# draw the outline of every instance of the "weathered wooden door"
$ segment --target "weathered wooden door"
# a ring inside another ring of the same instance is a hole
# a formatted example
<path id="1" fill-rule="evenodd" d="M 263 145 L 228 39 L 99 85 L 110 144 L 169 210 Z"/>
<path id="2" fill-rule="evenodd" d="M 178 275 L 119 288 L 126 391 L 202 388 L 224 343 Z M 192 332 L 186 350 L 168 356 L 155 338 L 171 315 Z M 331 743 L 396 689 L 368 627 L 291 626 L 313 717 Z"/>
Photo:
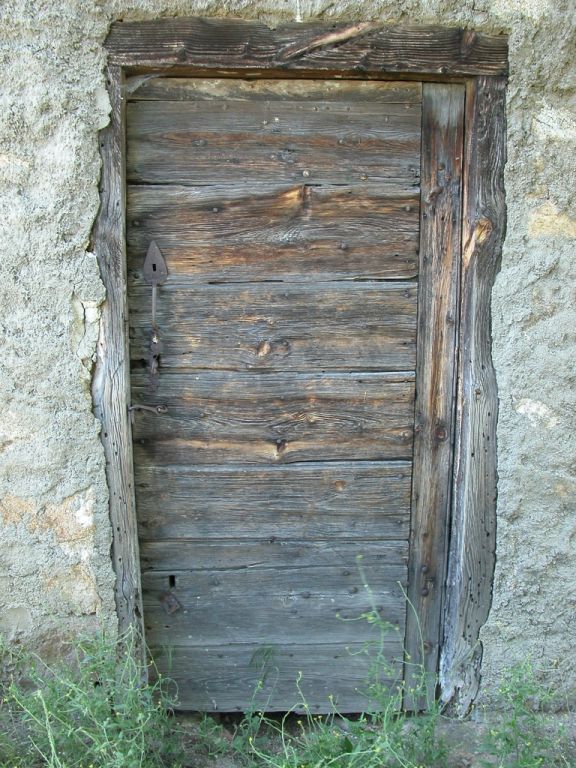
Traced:
<path id="1" fill-rule="evenodd" d="M 287 80 L 194 79 L 164 77 L 131 81 L 127 117 L 127 233 L 132 405 L 166 405 L 167 413 L 133 410 L 133 440 L 146 638 L 163 669 L 178 683 L 182 708 L 228 711 L 255 706 L 280 711 L 299 705 L 299 688 L 313 711 L 361 711 L 367 704 L 364 690 L 371 659 L 369 643 L 379 643 L 379 627 L 367 617 L 373 612 L 392 627 L 384 640 L 387 678 L 403 677 L 404 649 L 418 646 L 419 630 L 406 607 L 408 593 L 428 636 L 438 636 L 451 453 L 455 319 L 458 297 L 464 86 L 456 85 L 344 80 Z M 151 289 L 142 276 L 143 259 L 152 240 L 158 244 L 168 267 L 168 280 L 158 288 L 156 320 L 160 344 L 158 376 L 150 378 Z"/>

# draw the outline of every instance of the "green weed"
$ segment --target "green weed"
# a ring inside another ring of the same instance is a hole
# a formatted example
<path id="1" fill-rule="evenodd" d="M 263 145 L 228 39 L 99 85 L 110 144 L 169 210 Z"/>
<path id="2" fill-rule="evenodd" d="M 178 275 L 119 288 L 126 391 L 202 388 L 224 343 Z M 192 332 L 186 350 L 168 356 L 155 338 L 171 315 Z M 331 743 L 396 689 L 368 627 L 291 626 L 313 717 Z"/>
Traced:
<path id="1" fill-rule="evenodd" d="M 51 768 L 176 768 L 182 764 L 182 752 L 170 713 L 173 703 L 165 696 L 162 678 L 152 685 L 142 685 L 142 671 L 134 652 L 134 639 L 129 636 L 123 638 L 123 652 L 119 656 L 116 644 L 101 636 L 78 641 L 72 663 L 49 666 L 33 655 L 12 653 L 4 646 L 2 658 L 8 658 L 13 673 L 0 692 L 0 727 L 4 735 L 0 741 L 0 765 L 4 768 L 44 766 Z"/>
<path id="2" fill-rule="evenodd" d="M 297 709 L 304 712 L 301 716 L 290 712 L 279 718 L 269 717 L 257 710 L 248 713 L 236 727 L 233 737 L 207 715 L 204 727 L 207 734 L 209 724 L 219 756 L 227 755 L 237 765 L 247 768 L 443 768 L 460 765 L 451 754 L 442 735 L 443 716 L 439 704 L 429 698 L 430 687 L 425 673 L 412 669 L 412 688 L 407 692 L 402 681 L 389 685 L 391 673 L 385 658 L 383 638 L 392 629 L 382 621 L 376 610 L 362 617 L 380 627 L 382 642 L 364 650 L 372 659 L 369 678 L 366 683 L 367 712 L 354 718 L 342 715 L 336 709 L 328 716 L 312 715 L 299 686 L 300 696 Z M 576 761 L 568 757 L 563 735 L 541 712 L 552 700 L 552 692 L 537 682 L 530 664 L 526 663 L 510 670 L 503 678 L 498 697 L 499 717 L 489 732 L 484 754 L 476 756 L 476 766 L 485 765 L 494 768 L 576 768 Z M 412 717 L 402 709 L 405 698 L 427 702 L 426 710 Z"/>
<path id="3" fill-rule="evenodd" d="M 565 734 L 546 717 L 545 711 L 554 701 L 555 695 L 552 689 L 538 681 L 534 665 L 528 660 L 505 672 L 498 690 L 498 705 L 501 710 L 497 721 L 491 725 L 486 743 L 486 752 L 497 760 L 497 768 L 548 768 L 570 767 L 570 763 L 564 753 Z M 494 761 L 489 762 L 485 761 L 484 765 L 495 766 Z"/>
<path id="4" fill-rule="evenodd" d="M 301 714 L 290 712 L 274 718 L 254 707 L 236 725 L 231 733 L 209 715 L 197 722 L 193 735 L 170 714 L 176 702 L 166 694 L 166 681 L 157 675 L 157 682 L 144 686 L 131 639 L 125 639 L 123 653 L 119 656 L 117 644 L 101 636 L 77 642 L 72 663 L 49 666 L 33 655 L 15 652 L 0 643 L 0 668 L 6 683 L 0 687 L 0 768 L 175 768 L 232 765 L 241 768 L 443 768 L 457 766 L 442 736 L 444 717 L 438 704 L 429 698 L 430 687 L 425 675 L 411 674 L 411 690 L 406 691 L 401 679 L 391 683 L 394 670 L 387 665 L 384 638 L 393 628 L 381 621 L 378 611 L 369 611 L 362 619 L 378 625 L 381 641 L 363 651 L 371 656 L 370 672 L 365 687 L 366 712 L 356 716 L 343 715 L 335 704 L 330 715 L 312 715 L 297 680 L 300 698 L 295 707 Z M 484 754 L 475 765 L 485 764 L 495 768 L 575 768 L 576 761 L 568 757 L 562 734 L 542 712 L 552 701 L 552 692 L 537 681 L 532 665 L 525 663 L 510 670 L 503 678 L 499 691 L 500 714 L 490 729 Z M 412 717 L 402 709 L 406 698 L 428 701 L 424 711 Z M 265 686 L 269 659 L 261 659 L 261 683 L 255 691 L 254 702 Z M 184 736 L 190 747 L 185 756 L 183 748 Z"/>
<path id="5" fill-rule="evenodd" d="M 406 692 L 400 679 L 390 685 L 394 672 L 387 659 L 385 639 L 390 632 L 397 630 L 382 620 L 376 607 L 360 618 L 377 626 L 380 639 L 363 650 L 370 658 L 369 673 L 365 688 L 366 712 L 356 717 L 348 717 L 339 713 L 334 703 L 332 714 L 325 716 L 312 715 L 298 680 L 296 684 L 300 698 L 295 707 L 302 715 L 289 712 L 280 718 L 268 717 L 260 711 L 251 711 L 237 727 L 230 748 L 238 763 L 251 768 L 445 768 L 447 752 L 443 741 L 438 732 L 438 725 L 442 716 L 438 704 L 431 702 L 424 713 L 416 717 L 410 717 L 401 709 Z M 417 697 L 425 697 L 424 689 L 409 691 Z M 222 744 L 221 733 L 218 742 Z"/>

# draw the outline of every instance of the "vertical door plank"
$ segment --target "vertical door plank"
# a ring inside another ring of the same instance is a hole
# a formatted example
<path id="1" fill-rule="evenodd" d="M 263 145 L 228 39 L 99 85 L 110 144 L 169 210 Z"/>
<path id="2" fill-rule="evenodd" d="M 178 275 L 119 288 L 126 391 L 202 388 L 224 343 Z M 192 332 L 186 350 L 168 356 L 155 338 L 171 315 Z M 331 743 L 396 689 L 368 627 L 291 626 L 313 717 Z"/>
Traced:
<path id="1" fill-rule="evenodd" d="M 440 636 L 440 618 L 445 577 L 446 545 L 450 499 L 455 378 L 456 323 L 459 292 L 461 241 L 461 195 L 465 86 L 445 84 L 425 84 L 423 94 L 420 260 L 415 423 L 415 441 L 408 596 L 410 603 L 407 620 L 405 677 L 407 686 L 406 708 L 421 709 L 434 697 Z"/>
<path id="2" fill-rule="evenodd" d="M 496 457 L 496 431 L 498 400 L 496 379 L 491 356 L 491 327 L 490 304 L 492 286 L 499 267 L 505 224 L 504 166 L 506 157 L 505 79 L 481 77 L 469 82 L 467 91 L 464 204 L 463 209 L 463 244 L 460 334 L 453 503 L 445 629 L 440 670 L 441 695 L 444 701 L 451 701 L 457 713 L 467 713 L 479 689 L 482 650 L 478 634 L 489 613 L 495 557 L 497 468 Z"/>
<path id="3" fill-rule="evenodd" d="M 97 359 L 92 390 L 95 414 L 101 423 L 101 437 L 105 451 L 107 479 L 110 492 L 109 506 L 113 533 L 112 558 L 116 576 L 115 597 L 120 633 L 132 628 L 136 631 L 136 638 L 140 638 L 143 632 L 139 558 L 134 494 L 131 432 L 128 408 L 130 393 L 126 285 L 124 160 L 124 107 L 122 93 L 123 74 L 119 67 L 110 67 L 108 71 L 109 93 L 112 105 L 111 124 L 100 135 L 102 163 L 101 188 L 101 205 L 93 233 L 96 254 L 106 291 L 106 300 L 102 308 L 99 340 L 97 346 Z"/>

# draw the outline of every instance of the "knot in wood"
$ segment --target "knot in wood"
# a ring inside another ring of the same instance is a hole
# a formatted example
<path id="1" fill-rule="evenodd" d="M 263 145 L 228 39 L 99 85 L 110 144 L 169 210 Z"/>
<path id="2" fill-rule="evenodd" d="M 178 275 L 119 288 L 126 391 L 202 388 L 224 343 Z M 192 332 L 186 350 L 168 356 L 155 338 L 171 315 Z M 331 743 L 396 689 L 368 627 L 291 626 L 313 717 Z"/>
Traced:
<path id="1" fill-rule="evenodd" d="M 477 244 L 481 244 L 485 242 L 490 235 L 493 229 L 493 225 L 491 221 L 487 218 L 481 218 L 476 224 L 474 231 L 475 239 Z"/>
<path id="2" fill-rule="evenodd" d="M 258 345 L 256 351 L 256 355 L 259 357 L 263 357 L 267 355 L 271 352 L 272 346 L 269 340 L 262 340 Z"/>
<path id="3" fill-rule="evenodd" d="M 443 425 L 438 425 L 435 429 L 434 434 L 435 438 L 438 442 L 442 442 L 446 440 L 448 436 L 447 428 Z"/>

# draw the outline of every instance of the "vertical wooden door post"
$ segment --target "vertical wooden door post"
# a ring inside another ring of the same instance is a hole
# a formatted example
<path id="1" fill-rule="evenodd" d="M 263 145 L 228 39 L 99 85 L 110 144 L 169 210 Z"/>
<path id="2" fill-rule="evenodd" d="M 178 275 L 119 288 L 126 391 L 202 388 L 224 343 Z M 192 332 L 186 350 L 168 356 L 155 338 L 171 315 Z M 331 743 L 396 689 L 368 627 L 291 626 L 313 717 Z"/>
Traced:
<path id="1" fill-rule="evenodd" d="M 125 239 L 125 157 L 124 142 L 125 124 L 123 90 L 124 76 L 120 66 L 111 65 L 107 71 L 108 89 L 112 107 L 110 124 L 100 134 L 102 168 L 100 189 L 101 205 L 93 232 L 94 248 L 106 290 L 106 298 L 102 310 L 96 365 L 92 386 L 95 414 L 101 423 L 101 436 L 106 458 L 106 470 L 110 495 L 109 504 L 113 538 L 112 559 L 116 575 L 115 598 L 120 633 L 135 631 L 137 637 L 143 637 L 139 555 L 133 481 L 132 445 L 129 412 L 130 398 Z"/>
<path id="2" fill-rule="evenodd" d="M 446 562 L 446 546 L 449 523 L 454 415 L 455 371 L 460 270 L 463 144 L 464 86 L 452 84 L 425 84 L 423 94 L 420 252 L 420 263 L 414 454 L 406 648 L 406 666 L 407 702 L 409 709 L 422 709 L 434 697 L 439 649 Z"/>
<path id="3" fill-rule="evenodd" d="M 452 515 L 443 639 L 439 676 L 443 701 L 450 702 L 459 713 L 466 714 L 479 689 L 482 647 L 478 637 L 490 609 L 495 560 L 497 473 L 496 432 L 498 401 L 496 378 L 491 357 L 491 323 L 490 304 L 492 287 L 500 265 L 501 247 L 505 232 L 506 213 L 503 175 L 506 156 L 505 78 L 478 77 L 468 82 L 466 98 L 465 179 L 464 187 L 458 371 Z"/>

